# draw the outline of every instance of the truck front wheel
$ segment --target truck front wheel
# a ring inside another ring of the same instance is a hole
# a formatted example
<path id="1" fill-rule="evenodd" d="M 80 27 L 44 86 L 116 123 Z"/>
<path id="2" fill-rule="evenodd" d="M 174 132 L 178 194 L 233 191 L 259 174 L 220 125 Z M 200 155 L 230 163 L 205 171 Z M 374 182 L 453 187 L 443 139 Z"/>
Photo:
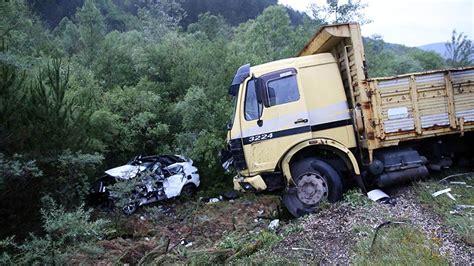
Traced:
<path id="1" fill-rule="evenodd" d="M 319 204 L 323 201 L 336 202 L 342 198 L 343 190 L 342 180 L 340 174 L 330 165 L 321 159 L 310 157 L 296 162 L 291 165 L 291 173 L 296 185 L 288 189 L 283 196 L 283 202 L 291 214 L 296 217 L 299 217 L 314 211 Z"/>

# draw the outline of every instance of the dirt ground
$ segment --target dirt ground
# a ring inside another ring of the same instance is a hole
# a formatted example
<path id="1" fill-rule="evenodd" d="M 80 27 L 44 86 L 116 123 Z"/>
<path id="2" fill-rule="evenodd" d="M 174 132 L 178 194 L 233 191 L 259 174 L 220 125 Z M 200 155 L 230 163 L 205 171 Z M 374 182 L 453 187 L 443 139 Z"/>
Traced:
<path id="1" fill-rule="evenodd" d="M 279 206 L 279 197 L 270 195 L 247 195 L 234 200 L 227 200 L 214 203 L 204 202 L 194 202 L 190 200 L 171 201 L 154 207 L 146 207 L 141 209 L 137 213 L 127 217 L 116 213 L 100 213 L 99 216 L 113 215 L 115 225 L 119 230 L 113 239 L 100 241 L 98 245 L 106 250 L 105 254 L 90 262 L 107 264 L 120 262 L 137 264 L 144 255 L 165 244 L 169 252 L 179 248 L 185 248 L 191 250 L 213 248 L 227 232 L 240 232 L 244 234 L 266 227 L 268 219 L 278 216 Z M 84 258 L 80 255 L 77 263 Z"/>
<path id="2" fill-rule="evenodd" d="M 418 245 L 421 249 L 412 252 L 429 252 L 436 263 L 448 262 L 452 264 L 470 265 L 474 263 L 474 249 L 471 243 L 464 242 L 456 229 L 446 224 L 445 218 L 420 202 L 415 186 L 403 186 L 386 191 L 396 202 L 395 206 L 372 202 L 360 193 L 345 193 L 345 200 L 336 204 L 323 206 L 319 212 L 296 220 L 288 220 L 281 208 L 279 196 L 246 194 L 235 200 L 212 203 L 196 200 L 180 200 L 143 208 L 133 215 L 128 217 L 118 214 L 99 213 L 99 216 L 107 216 L 111 217 L 117 231 L 111 239 L 99 241 L 98 245 L 105 250 L 105 254 L 95 258 L 85 258 L 79 254 L 73 262 L 110 264 L 123 263 L 137 264 L 148 263 L 188 263 L 193 261 L 193 253 L 204 257 L 204 262 L 227 262 L 242 250 L 245 245 L 250 246 L 251 252 L 242 253 L 246 261 L 231 260 L 238 263 L 253 262 L 265 264 L 272 262 L 267 258 L 275 258 L 274 261 L 295 264 L 307 263 L 340 264 L 359 263 L 370 264 L 370 252 L 362 251 L 364 246 L 372 241 L 376 226 L 388 221 L 401 222 L 420 233 L 428 242 Z M 269 230 L 268 226 L 273 219 L 279 219 L 281 225 L 275 230 Z M 468 230 L 472 233 L 473 222 L 471 218 Z M 259 242 L 263 239 L 269 243 L 262 247 Z M 205 254 L 219 254 L 213 257 Z M 366 257 L 361 261 L 358 256 Z M 262 239 L 262 232 L 266 232 Z M 399 248 L 395 244 L 392 248 Z"/>
<path id="3" fill-rule="evenodd" d="M 362 227 L 374 228 L 386 221 L 401 221 L 420 230 L 428 239 L 437 239 L 439 246 L 435 247 L 440 254 L 448 259 L 451 264 L 462 265 L 472 265 L 474 256 L 473 247 L 463 242 L 455 231 L 443 223 L 443 218 L 419 204 L 413 188 L 408 186 L 393 189 L 387 193 L 397 200 L 395 206 L 377 203 L 360 206 L 353 206 L 344 203 L 332 206 L 316 215 L 306 216 L 302 222 L 304 230 L 289 236 L 275 246 L 271 252 L 280 255 L 288 256 L 295 260 L 307 262 L 311 260 L 325 264 L 349 264 L 354 246 L 362 238 L 373 238 L 364 230 L 357 230 Z"/>

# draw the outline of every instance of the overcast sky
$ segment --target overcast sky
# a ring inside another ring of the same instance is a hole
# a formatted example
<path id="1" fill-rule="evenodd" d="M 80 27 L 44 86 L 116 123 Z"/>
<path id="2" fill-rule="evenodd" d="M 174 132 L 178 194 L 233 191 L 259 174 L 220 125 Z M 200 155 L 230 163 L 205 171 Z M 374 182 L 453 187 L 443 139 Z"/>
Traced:
<path id="1" fill-rule="evenodd" d="M 374 21 L 372 23 L 362 26 L 362 32 L 363 36 L 370 36 L 374 34 L 380 34 L 386 42 L 403 44 L 409 46 L 418 46 L 431 43 L 440 42 L 445 42 L 450 38 L 452 30 L 455 29 L 459 32 L 464 32 L 470 39 L 474 39 L 474 0 L 362 0 L 369 5 L 365 10 L 366 17 Z M 309 4 L 314 3 L 322 4 L 326 2 L 325 0 L 279 0 L 280 3 L 301 11 L 306 11 Z M 342 3 L 348 2 L 343 0 Z"/>

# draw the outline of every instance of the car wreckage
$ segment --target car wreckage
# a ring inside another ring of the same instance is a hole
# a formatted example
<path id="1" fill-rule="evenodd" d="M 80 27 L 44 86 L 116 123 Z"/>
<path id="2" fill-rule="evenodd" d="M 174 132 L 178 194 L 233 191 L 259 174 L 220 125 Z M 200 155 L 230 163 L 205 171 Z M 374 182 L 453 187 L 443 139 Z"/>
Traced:
<path id="1" fill-rule="evenodd" d="M 118 182 L 136 181 L 136 184 L 126 204 L 121 208 L 125 214 L 133 214 L 140 206 L 176 197 L 181 195 L 188 196 L 192 196 L 196 191 L 200 184 L 200 177 L 197 169 L 193 164 L 192 160 L 179 155 L 156 155 L 143 157 L 140 155 L 134 158 L 125 165 L 113 168 L 105 171 L 105 175 L 97 180 L 94 184 L 90 195 L 91 203 L 97 205 L 103 203 L 115 202 L 118 198 L 110 189 L 111 186 Z"/>

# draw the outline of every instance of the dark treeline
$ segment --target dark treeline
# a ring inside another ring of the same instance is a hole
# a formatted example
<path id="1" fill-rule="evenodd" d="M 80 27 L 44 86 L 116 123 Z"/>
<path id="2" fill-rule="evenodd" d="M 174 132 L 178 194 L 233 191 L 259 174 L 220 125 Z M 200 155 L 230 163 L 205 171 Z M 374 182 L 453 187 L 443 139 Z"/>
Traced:
<path id="1" fill-rule="evenodd" d="M 30 231 L 48 235 L 50 227 L 40 226 L 40 209 L 46 205 L 50 207 L 43 212 L 43 225 L 54 213 L 56 221 L 64 221 L 57 217 L 83 203 L 91 182 L 107 168 L 123 163 L 137 154 L 179 153 L 192 158 L 200 169 L 203 190 L 218 186 L 224 187 L 231 180 L 221 170 L 218 154 L 225 140 L 225 125 L 231 113 L 227 89 L 235 70 L 242 64 L 249 63 L 253 65 L 296 55 L 310 37 L 326 22 L 322 19 L 315 19 L 276 4 L 276 0 L 222 1 L 213 0 L 185 1 L 106 0 L 10 1 L 0 1 L 0 216 L 0 238 L 15 234 L 19 240 L 24 239 Z M 396 52 L 379 38 L 366 39 L 367 58 L 371 75 L 389 75 L 412 71 L 443 67 L 445 63 L 438 55 L 404 47 Z M 76 212 L 80 217 L 89 219 L 88 213 Z M 23 263 L 32 262 L 25 256 Z"/>
<path id="2" fill-rule="evenodd" d="M 182 10 L 186 15 L 180 20 L 179 25 L 186 29 L 188 25 L 197 22 L 199 15 L 208 12 L 212 15 L 224 17 L 225 21 L 232 26 L 238 26 L 239 24 L 255 18 L 267 7 L 277 4 L 278 0 L 230 0 L 226 1 L 218 0 L 177 0 L 176 2 L 180 4 Z M 64 17 L 73 18 L 77 9 L 83 5 L 85 0 L 53 0 L 49 1 L 33 0 L 27 0 L 33 11 L 51 28 L 55 28 Z M 137 15 L 137 11 L 153 2 L 154 1 L 136 0 L 98 0 L 96 5 L 104 16 L 107 21 L 109 26 L 113 26 L 114 22 L 121 22 L 128 16 L 133 16 Z M 301 24 L 307 15 L 287 7 L 287 11 L 293 24 Z M 120 25 L 115 25 L 117 30 L 121 29 Z M 167 15 L 173 15 L 171 12 Z M 168 1 L 160 1 L 165 3 Z"/>

